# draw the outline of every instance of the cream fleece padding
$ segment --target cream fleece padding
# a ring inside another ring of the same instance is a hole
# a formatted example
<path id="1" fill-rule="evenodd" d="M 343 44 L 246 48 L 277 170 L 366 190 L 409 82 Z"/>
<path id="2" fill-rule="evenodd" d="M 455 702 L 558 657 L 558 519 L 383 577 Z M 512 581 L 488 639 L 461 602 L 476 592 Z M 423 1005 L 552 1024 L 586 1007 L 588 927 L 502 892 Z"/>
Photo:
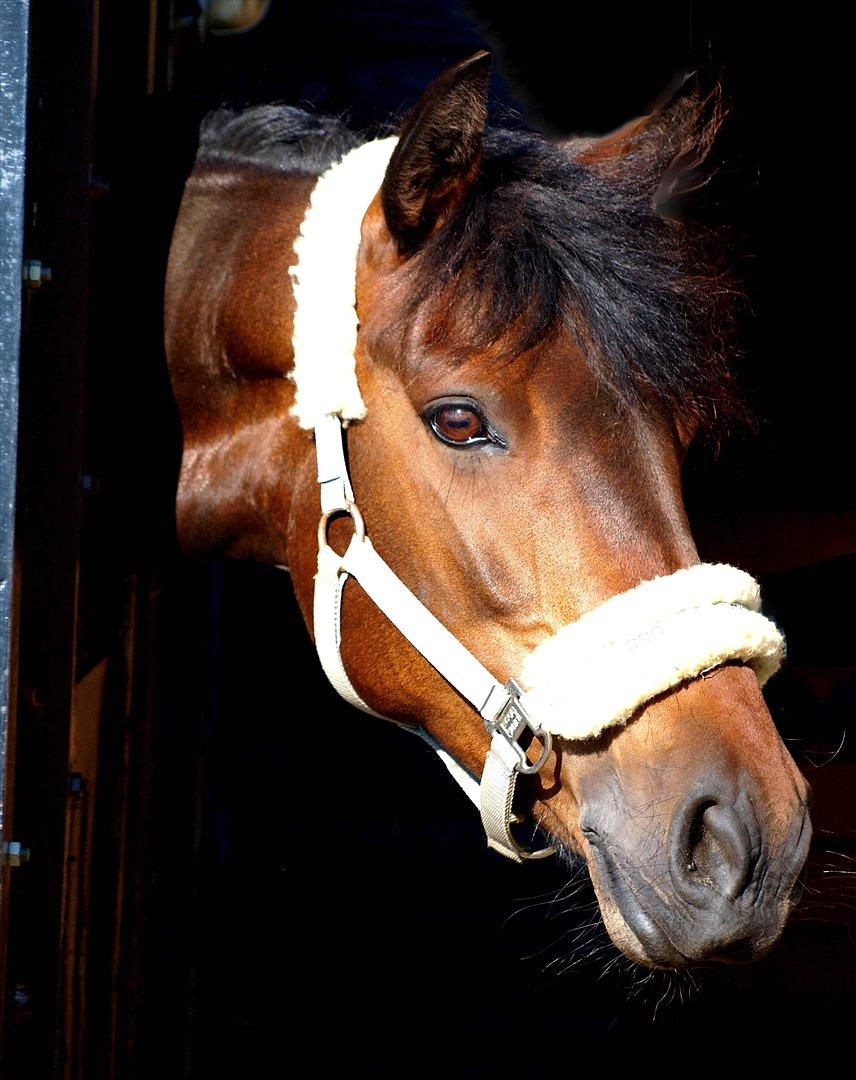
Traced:
<path id="1" fill-rule="evenodd" d="M 382 183 L 397 136 L 369 142 L 352 149 L 321 175 L 315 186 L 294 247 L 297 262 L 290 269 L 295 301 L 294 328 L 294 367 L 290 375 L 296 385 L 296 397 L 292 412 L 303 429 L 313 429 L 324 414 L 338 415 L 345 421 L 365 418 L 366 409 L 355 376 L 355 354 L 358 324 L 355 303 L 355 278 L 362 220 L 368 207 Z"/>
<path id="2" fill-rule="evenodd" d="M 610 726 L 624 723 L 639 707 L 657 695 L 730 659 L 750 663 L 762 686 L 779 667 L 785 653 L 784 638 L 773 622 L 759 613 L 759 586 L 749 574 L 727 564 L 700 564 L 643 583 L 608 600 L 540 644 L 526 660 L 522 674 L 527 710 L 548 732 L 574 741 L 594 737 Z"/>

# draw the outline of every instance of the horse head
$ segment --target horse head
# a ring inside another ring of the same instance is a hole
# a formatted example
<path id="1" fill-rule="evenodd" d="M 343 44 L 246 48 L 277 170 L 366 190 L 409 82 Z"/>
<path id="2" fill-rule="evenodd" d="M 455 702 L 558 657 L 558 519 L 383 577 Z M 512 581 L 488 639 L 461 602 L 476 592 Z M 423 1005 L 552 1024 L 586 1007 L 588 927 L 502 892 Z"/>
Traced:
<path id="1" fill-rule="evenodd" d="M 782 931 L 809 843 L 808 790 L 772 723 L 753 665 L 735 653 L 650 695 L 619 721 L 575 732 L 582 682 L 591 701 L 614 694 L 626 667 L 621 655 L 566 670 L 557 641 L 613 598 L 701 563 L 682 502 L 681 467 L 690 441 L 739 421 L 742 409 L 728 365 L 733 288 L 713 231 L 680 213 L 682 191 L 699 180 L 718 119 L 715 98 L 686 91 L 609 136 L 554 140 L 487 125 L 488 56 L 482 52 L 441 74 L 409 114 L 362 217 L 355 276 L 357 332 L 354 371 L 364 416 L 347 427 L 348 476 L 375 549 L 409 590 L 500 683 L 527 672 L 535 696 L 569 681 L 567 695 L 551 694 L 557 734 L 543 768 L 517 785 L 519 803 L 555 844 L 586 859 L 609 935 L 629 957 L 651 966 L 756 958 L 770 949 Z M 313 439 L 300 425 L 293 370 L 295 242 L 318 174 L 357 143 L 338 122 L 273 108 L 209 120 L 173 238 L 167 289 L 167 346 L 186 437 L 177 512 L 184 545 L 289 566 L 302 611 L 311 631 L 319 507 Z M 476 711 L 354 583 L 345 590 L 341 610 L 341 664 L 356 695 L 374 712 L 420 730 L 477 779 L 491 739 Z M 330 548 L 344 551 L 352 527 L 344 517 L 329 522 Z"/>

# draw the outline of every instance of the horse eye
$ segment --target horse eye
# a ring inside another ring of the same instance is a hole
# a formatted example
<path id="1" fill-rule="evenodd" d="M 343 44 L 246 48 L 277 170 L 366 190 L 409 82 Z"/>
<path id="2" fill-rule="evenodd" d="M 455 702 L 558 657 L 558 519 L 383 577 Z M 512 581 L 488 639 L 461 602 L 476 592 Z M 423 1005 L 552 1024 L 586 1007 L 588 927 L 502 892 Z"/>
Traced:
<path id="1" fill-rule="evenodd" d="M 484 420 L 478 411 L 466 403 L 447 403 L 435 407 L 427 416 L 433 431 L 441 441 L 452 445 L 459 446 L 488 441 L 490 436 Z"/>

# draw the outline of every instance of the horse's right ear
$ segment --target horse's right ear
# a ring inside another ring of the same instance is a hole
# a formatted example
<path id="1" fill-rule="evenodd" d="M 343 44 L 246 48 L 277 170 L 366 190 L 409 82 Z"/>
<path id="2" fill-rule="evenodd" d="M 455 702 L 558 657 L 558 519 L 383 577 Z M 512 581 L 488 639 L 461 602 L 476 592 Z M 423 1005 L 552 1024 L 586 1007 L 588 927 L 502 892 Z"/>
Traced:
<path id="1" fill-rule="evenodd" d="M 389 163 L 381 191 L 381 201 L 386 224 L 401 254 L 409 253 L 433 231 L 452 207 L 460 200 L 478 169 L 487 117 L 487 88 L 491 62 L 491 54 L 483 50 L 445 71 L 432 82 L 403 123 L 398 142 Z"/>

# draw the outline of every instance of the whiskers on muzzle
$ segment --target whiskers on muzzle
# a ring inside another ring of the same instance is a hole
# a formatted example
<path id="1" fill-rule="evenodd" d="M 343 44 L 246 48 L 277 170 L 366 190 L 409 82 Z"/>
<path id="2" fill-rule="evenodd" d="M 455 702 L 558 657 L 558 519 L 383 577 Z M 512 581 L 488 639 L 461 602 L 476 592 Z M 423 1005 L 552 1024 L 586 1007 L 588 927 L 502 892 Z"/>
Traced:
<path id="1" fill-rule="evenodd" d="M 556 844 L 560 867 L 567 876 L 559 886 L 536 895 L 522 898 L 501 925 L 505 931 L 511 924 L 526 920 L 526 937 L 548 937 L 547 941 L 532 951 L 521 955 L 521 961 L 539 965 L 540 990 L 580 973 L 588 980 L 594 970 L 597 982 L 612 982 L 625 998 L 639 1006 L 648 1018 L 653 1019 L 676 1003 L 686 1003 L 701 986 L 699 974 L 685 969 L 659 970 L 644 968 L 622 952 L 606 930 L 585 859 L 575 853 L 566 844 Z"/>

